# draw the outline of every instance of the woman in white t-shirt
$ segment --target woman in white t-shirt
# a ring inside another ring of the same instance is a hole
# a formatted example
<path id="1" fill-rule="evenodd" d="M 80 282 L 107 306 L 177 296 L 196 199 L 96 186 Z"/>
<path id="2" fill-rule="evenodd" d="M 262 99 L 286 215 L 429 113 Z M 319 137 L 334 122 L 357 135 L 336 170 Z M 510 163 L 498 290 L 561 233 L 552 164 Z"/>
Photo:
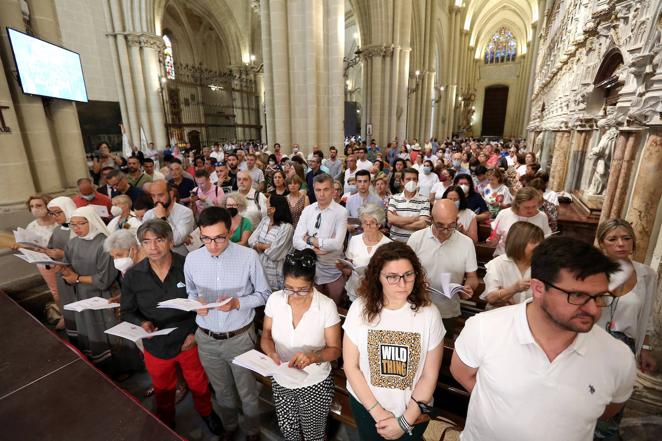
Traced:
<path id="1" fill-rule="evenodd" d="M 498 169 L 493 169 L 488 172 L 489 183 L 483 188 L 483 197 L 488 206 L 492 218 L 495 218 L 501 210 L 510 207 L 512 202 L 512 196 L 509 189 L 505 184 L 505 175 Z"/>
<path id="2" fill-rule="evenodd" d="M 357 297 L 357 291 L 359 284 L 365 273 L 365 269 L 377 249 L 382 245 L 392 241 L 379 230 L 385 223 L 386 217 L 384 208 L 375 204 L 367 204 L 364 206 L 360 207 L 358 212 L 363 232 L 362 234 L 352 236 L 347 246 L 346 255 L 347 260 L 353 264 L 353 268 L 339 260 L 337 266 L 348 279 L 345 287 L 349 300 L 353 302 Z"/>
<path id="3" fill-rule="evenodd" d="M 360 440 L 398 439 L 408 432 L 410 440 L 421 440 L 427 425 L 425 418 L 421 419 L 423 408 L 432 401 L 443 354 L 442 342 L 445 332 L 438 309 L 432 304 L 426 288 L 426 275 L 417 256 L 409 246 L 400 242 L 392 242 L 379 247 L 371 259 L 359 289 L 359 297 L 349 309 L 344 325 L 343 357 L 351 408 L 358 428 Z"/>
<path id="4" fill-rule="evenodd" d="M 520 303 L 533 296 L 530 289 L 531 267 L 531 257 L 538 244 L 544 240 L 543 231 L 537 226 L 527 222 L 520 222 L 513 224 L 508 234 L 505 247 L 505 254 L 496 257 L 486 264 L 485 289 L 480 298 L 488 302 L 487 309 Z"/>
<path id="5" fill-rule="evenodd" d="M 276 364 L 303 370 L 307 375 L 304 380 L 295 380 L 285 373 L 273 373 L 272 388 L 278 424 L 285 440 L 300 440 L 302 435 L 305 440 L 325 440 L 327 418 L 334 395 L 334 382 L 331 376 L 330 362 L 338 359 L 341 354 L 341 339 L 340 320 L 335 302 L 314 288 L 316 254 L 311 249 L 293 251 L 286 256 L 283 266 L 284 290 L 271 293 L 266 304 L 260 347 Z"/>
<path id="6" fill-rule="evenodd" d="M 427 198 L 430 194 L 432 187 L 439 182 L 439 178 L 434 171 L 434 166 L 432 160 L 425 160 L 422 167 L 419 171 L 418 183 L 419 185 L 419 194 Z"/>
<path id="7" fill-rule="evenodd" d="M 466 197 L 463 190 L 460 186 L 454 185 L 446 189 L 442 196 L 442 199 L 448 199 L 453 201 L 458 209 L 457 227 L 459 232 L 467 236 L 472 239 L 475 244 L 478 240 L 478 232 L 476 214 L 467 207 Z"/>
<path id="8" fill-rule="evenodd" d="M 497 256 L 505 253 L 505 244 L 509 229 L 515 222 L 522 221 L 529 222 L 541 228 L 546 238 L 552 234 L 547 217 L 539 208 L 542 202 L 542 194 L 534 188 L 530 187 L 522 187 L 516 194 L 513 200 L 512 207 L 500 211 L 496 218 L 492 223 L 494 232 L 494 237 L 490 242 L 496 245 L 494 256 Z"/>

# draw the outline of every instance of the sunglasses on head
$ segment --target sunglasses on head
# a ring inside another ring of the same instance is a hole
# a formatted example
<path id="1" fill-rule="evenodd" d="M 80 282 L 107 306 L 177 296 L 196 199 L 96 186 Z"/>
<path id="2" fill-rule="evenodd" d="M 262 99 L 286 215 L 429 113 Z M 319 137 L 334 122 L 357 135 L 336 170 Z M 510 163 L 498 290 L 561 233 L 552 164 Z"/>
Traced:
<path id="1" fill-rule="evenodd" d="M 285 262 L 289 265 L 296 266 L 300 266 L 304 268 L 311 268 L 315 266 L 316 259 L 309 255 L 301 255 L 290 253 L 285 257 Z"/>

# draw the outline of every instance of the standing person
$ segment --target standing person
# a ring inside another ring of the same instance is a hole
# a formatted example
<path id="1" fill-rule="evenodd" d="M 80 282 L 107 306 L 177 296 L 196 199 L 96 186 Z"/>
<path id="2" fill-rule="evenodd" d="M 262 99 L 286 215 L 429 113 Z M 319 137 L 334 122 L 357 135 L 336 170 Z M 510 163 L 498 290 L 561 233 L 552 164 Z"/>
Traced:
<path id="1" fill-rule="evenodd" d="M 403 243 L 393 242 L 380 246 L 371 259 L 359 289 L 359 298 L 351 305 L 344 323 L 343 359 L 351 408 L 357 424 L 360 438 L 366 440 L 398 439 L 421 440 L 428 423 L 417 424 L 422 406 L 431 405 L 441 364 L 445 331 L 438 310 L 432 305 L 426 289 L 426 274 L 413 250 Z"/>
<path id="2" fill-rule="evenodd" d="M 143 162 L 142 166 L 145 174 L 151 178 L 151 181 L 161 180 L 165 180 L 165 176 L 159 171 L 155 169 L 155 164 L 154 160 L 150 158 L 146 158 Z"/>
<path id="3" fill-rule="evenodd" d="M 413 232 L 425 228 L 430 218 L 430 205 L 428 199 L 418 194 L 418 171 L 412 168 L 408 168 L 404 170 L 403 187 L 403 192 L 392 196 L 389 201 L 387 218 L 390 225 L 390 238 L 396 241 L 406 242 Z"/>
<path id="4" fill-rule="evenodd" d="M 302 190 L 301 186 L 303 182 L 299 176 L 295 174 L 295 175 L 288 177 L 286 181 L 289 193 L 287 197 L 288 204 L 292 215 L 292 226 L 296 229 L 302 212 L 310 203 L 306 191 Z"/>
<path id="5" fill-rule="evenodd" d="M 276 170 L 273 174 L 272 178 L 273 188 L 270 192 L 271 195 L 287 196 L 289 193 L 287 186 L 285 173 L 281 170 Z"/>
<path id="6" fill-rule="evenodd" d="M 313 183 L 317 201 L 304 209 L 302 213 L 294 234 L 293 241 L 294 248 L 301 250 L 311 247 L 318 257 L 315 282 L 316 288 L 333 299 L 337 305 L 342 305 L 345 280 L 341 271 L 336 268 L 336 260 L 343 255 L 343 247 L 347 229 L 347 209 L 333 201 L 333 181 L 328 174 L 321 174 L 315 178 Z"/>
<path id="7" fill-rule="evenodd" d="M 219 206 L 225 196 L 223 189 L 217 185 L 212 183 L 209 178 L 209 173 L 205 170 L 198 170 L 195 174 L 195 182 L 197 186 L 191 191 L 191 197 L 192 207 L 195 207 L 195 211 L 199 213 L 206 208 L 210 206 Z"/>
<path id="8" fill-rule="evenodd" d="M 60 293 L 64 304 L 95 297 L 111 298 L 111 288 L 118 274 L 110 255 L 104 251 L 103 244 L 109 234 L 104 223 L 92 207 L 87 206 L 75 210 L 71 215 L 69 226 L 76 236 L 66 243 L 63 260 L 71 265 L 58 267 L 63 279 L 66 283 L 66 288 Z M 67 334 L 72 337 L 73 343 L 98 367 L 108 372 L 112 372 L 113 367 L 111 346 L 104 331 L 117 323 L 113 311 L 109 309 L 102 310 L 86 310 L 74 313 L 75 329 L 67 328 Z"/>
<path id="9" fill-rule="evenodd" d="M 272 291 L 282 289 L 283 283 L 283 261 L 292 248 L 292 237 L 294 232 L 290 210 L 286 198 L 278 195 L 272 195 L 267 201 L 267 217 L 263 218 L 260 223 L 251 234 L 247 244 L 257 252 Z"/>
<path id="10" fill-rule="evenodd" d="M 109 214 L 107 220 L 111 218 L 110 214 L 112 205 L 111 203 L 111 199 L 104 194 L 98 191 L 95 191 L 94 184 L 90 178 L 85 177 L 77 180 L 77 184 L 78 194 L 72 198 L 78 208 L 90 205 L 105 207 Z"/>
<path id="11" fill-rule="evenodd" d="M 549 238 L 542 242 L 533 253 L 531 268 L 531 286 L 533 298 L 521 304 L 501 308 L 470 317 L 456 341 L 451 366 L 452 376 L 471 394 L 465 427 L 461 436 L 464 441 L 484 440 L 509 441 L 541 439 L 575 441 L 591 441 L 598 418 L 607 418 L 617 413 L 631 394 L 636 374 L 634 357 L 626 345 L 609 336 L 603 328 L 594 325 L 600 317 L 601 309 L 611 305 L 614 298 L 609 292 L 609 277 L 619 266 L 588 243 L 564 238 Z"/>
<path id="12" fill-rule="evenodd" d="M 356 300 L 360 279 L 365 275 L 365 269 L 374 253 L 380 246 L 393 241 L 384 235 L 380 229 L 384 224 L 386 219 L 384 210 L 382 204 L 368 204 L 363 206 L 359 210 L 359 218 L 363 232 L 350 238 L 346 253 L 346 258 L 353 263 L 354 269 L 340 263 L 338 265 L 348 279 L 345 287 L 350 301 Z"/>
<path id="13" fill-rule="evenodd" d="M 174 429 L 175 425 L 175 399 L 177 383 L 177 364 L 179 366 L 193 397 L 195 407 L 211 432 L 220 436 L 223 432 L 222 424 L 212 407 L 208 381 L 199 359 L 194 334 L 197 327 L 195 320 L 196 313 L 167 308 L 158 308 L 159 302 L 176 298 L 187 298 L 184 280 L 184 257 L 171 251 L 173 232 L 169 224 L 159 218 L 144 223 L 138 230 L 137 237 L 147 257 L 133 266 L 125 273 L 122 284 L 121 311 L 122 320 L 141 326 L 146 332 L 152 332 L 157 329 L 176 328 L 171 334 L 143 339 L 145 364 L 153 384 L 157 415 L 165 424 Z"/>
<path id="14" fill-rule="evenodd" d="M 133 156 L 127 159 L 127 178 L 130 184 L 138 188 L 142 188 L 143 184 L 147 182 L 152 182 L 152 177 L 143 171 L 143 167 L 140 158 Z"/>
<path id="15" fill-rule="evenodd" d="M 393 164 L 393 167 L 389 176 L 389 188 L 391 194 L 397 194 L 402 192 L 404 184 L 402 181 L 403 172 L 406 167 L 406 163 L 404 159 L 398 157 Z"/>
<path id="16" fill-rule="evenodd" d="M 418 171 L 422 174 L 419 174 L 419 194 L 424 197 L 429 198 L 432 188 L 439 182 L 439 178 L 435 172 L 434 174 L 434 166 L 431 160 L 426 159 L 423 163 L 423 168 Z"/>
<path id="17" fill-rule="evenodd" d="M 454 202 L 455 205 L 458 209 L 458 214 L 457 227 L 459 232 L 471 238 L 475 244 L 478 242 L 478 231 L 477 227 L 476 214 L 468 208 L 465 195 L 461 187 L 452 185 L 443 194 L 442 199 L 448 199 Z"/>
<path id="18" fill-rule="evenodd" d="M 249 248 L 240 246 L 229 241 L 231 218 L 227 210 L 220 207 L 210 207 L 201 212 L 198 222 L 200 237 L 204 247 L 191 252 L 186 259 L 184 271 L 189 298 L 206 303 L 216 302 L 230 297 L 232 301 L 214 309 L 198 309 L 196 321 L 198 328 L 195 334 L 200 360 L 215 391 L 221 418 L 226 431 L 226 439 L 231 440 L 238 427 L 238 410 L 235 403 L 241 403 L 248 441 L 259 440 L 259 397 L 255 378 L 250 371 L 231 363 L 234 358 L 254 348 L 257 340 L 253 323 L 256 308 L 265 304 L 271 292 L 256 252 Z"/>
<path id="19" fill-rule="evenodd" d="M 373 165 L 371 161 L 367 157 L 367 151 L 366 147 L 361 147 L 355 150 L 357 157 L 356 166 L 358 170 L 366 170 L 370 171 Z"/>
<path id="20" fill-rule="evenodd" d="M 320 169 L 321 164 L 317 156 L 313 156 L 308 162 L 310 170 L 306 175 L 306 179 L 308 198 L 311 204 L 312 203 L 316 202 L 316 198 L 313 186 L 313 182 L 315 177 L 325 172 Z"/>
<path id="21" fill-rule="evenodd" d="M 168 181 L 177 191 L 177 202 L 188 207 L 190 203 L 191 195 L 192 190 L 195 188 L 195 182 L 191 179 L 185 176 L 184 175 L 184 170 L 181 163 L 177 160 L 171 163 L 169 167 L 170 175 L 169 173 L 170 178 Z"/>
<path id="22" fill-rule="evenodd" d="M 500 211 L 494 222 L 494 230 L 495 236 L 493 240 L 496 243 L 495 256 L 502 255 L 505 251 L 505 244 L 510 227 L 517 221 L 524 221 L 529 222 L 541 228 L 546 238 L 552 233 L 548 223 L 547 216 L 538 209 L 542 201 L 542 196 L 539 191 L 531 187 L 524 187 L 517 192 L 514 199 L 511 207 Z"/>
<path id="23" fill-rule="evenodd" d="M 631 256 L 636 248 L 636 235 L 630 223 L 622 219 L 615 218 L 605 221 L 599 225 L 596 234 L 598 245 L 606 256 L 619 263 L 619 271 L 610 278 L 610 290 L 616 297 L 608 310 L 603 312 L 596 325 L 604 329 L 615 338 L 625 343 L 635 356 L 639 368 L 643 373 L 648 374 L 656 370 L 656 362 L 652 354 L 652 336 L 655 330 L 652 314 L 657 290 L 657 275 L 651 267 L 632 260 Z M 610 419 L 598 421 L 595 439 L 610 439 L 618 434 L 621 419 L 623 415 L 622 411 Z"/>
<path id="24" fill-rule="evenodd" d="M 334 180 L 340 179 L 343 171 L 342 166 L 342 162 L 337 157 L 337 150 L 335 146 L 331 146 L 329 149 L 329 158 L 323 160 L 323 164 L 328 170 L 328 174 L 330 174 Z"/>
<path id="25" fill-rule="evenodd" d="M 252 179 L 250 173 L 246 171 L 240 171 L 237 176 L 238 191 L 246 200 L 246 207 L 242 214 L 250 220 L 252 225 L 256 225 L 260 223 L 261 218 L 267 216 L 266 196 L 262 193 L 256 190 L 252 183 Z"/>
<path id="26" fill-rule="evenodd" d="M 237 173 L 240 171 L 238 167 L 238 156 L 234 153 L 228 153 L 226 156 L 226 163 L 228 167 L 228 175 L 230 179 L 233 192 L 238 190 L 237 181 Z"/>
<path id="27" fill-rule="evenodd" d="M 230 241 L 244 246 L 248 246 L 248 242 L 253 230 L 253 225 L 249 219 L 243 215 L 246 208 L 246 199 L 239 192 L 229 193 L 223 202 L 222 207 L 227 209 L 232 219 L 230 230 Z"/>
<path id="28" fill-rule="evenodd" d="M 490 212 L 492 218 L 495 218 L 500 211 L 511 206 L 513 199 L 509 189 L 505 184 L 505 177 L 503 173 L 500 169 L 496 168 L 487 172 L 488 184 L 483 189 L 482 194 Z"/>
<path id="29" fill-rule="evenodd" d="M 456 174 L 453 180 L 453 184 L 460 186 L 466 198 L 468 208 L 476 214 L 476 221 L 479 223 L 488 221 L 492 217 L 488 207 L 482 196 L 475 190 L 473 180 L 469 174 Z"/>
<path id="30" fill-rule="evenodd" d="M 452 179 L 448 170 L 448 169 L 442 167 L 438 164 L 436 168 L 440 170 L 438 170 L 439 182 L 433 185 L 430 190 L 429 199 L 432 206 L 435 201 L 443 198 L 444 193 L 452 184 Z"/>
<path id="31" fill-rule="evenodd" d="M 450 282 L 459 285 L 463 285 L 463 292 L 452 298 L 437 294 L 432 295 L 432 301 L 439 309 L 446 330 L 450 337 L 454 336 L 454 331 L 457 320 L 461 313 L 460 299 L 470 299 L 480 283 L 476 274 L 477 264 L 475 249 L 473 242 L 469 237 L 457 231 L 458 215 L 458 209 L 452 201 L 445 199 L 436 203 L 432 210 L 432 223 L 430 227 L 418 231 L 412 234 L 407 243 L 416 253 L 430 278 L 429 285 L 438 291 L 442 291 L 442 283 L 440 275 L 447 272 L 450 276 Z"/>
<path id="32" fill-rule="evenodd" d="M 276 373 L 272 379 L 272 387 L 279 428 L 286 440 L 299 441 L 303 433 L 303 440 L 325 440 L 326 424 L 334 393 L 334 386 L 330 362 L 338 359 L 341 354 L 341 339 L 340 320 L 335 303 L 314 288 L 316 255 L 311 249 L 290 252 L 285 258 L 282 273 L 285 289 L 273 293 L 267 301 L 261 339 L 261 348 L 278 366 L 283 362 L 289 362 L 289 366 L 304 370 L 308 374 L 303 382 L 295 382 Z"/>
<path id="33" fill-rule="evenodd" d="M 120 229 L 132 229 L 136 230 L 143 223 L 131 212 L 132 204 L 131 199 L 125 195 L 120 195 L 113 198 L 112 202 L 113 206 L 110 212 L 116 216 L 108 223 L 107 228 L 110 233 L 111 233 Z"/>
<path id="34" fill-rule="evenodd" d="M 521 303 L 532 297 L 530 288 L 531 268 L 531 260 L 534 249 L 544 240 L 544 234 L 540 228 L 528 222 L 516 222 L 511 228 L 506 242 L 505 253 L 493 259 L 486 264 L 485 289 L 480 298 L 488 302 L 487 309 Z"/>
<path id="35" fill-rule="evenodd" d="M 143 190 L 134 186 L 129 183 L 127 178 L 125 174 L 119 170 L 113 170 L 108 173 L 106 182 L 114 187 L 116 191 L 120 194 L 124 194 L 131 198 L 133 204 L 136 200 L 140 195 L 144 194 Z"/>
<path id="36" fill-rule="evenodd" d="M 151 195 L 155 206 L 146 212 L 142 221 L 147 221 L 155 218 L 165 220 L 170 224 L 173 230 L 173 251 L 185 256 L 188 252 L 185 245 L 188 237 L 195 228 L 195 221 L 193 213 L 191 209 L 175 202 L 175 189 L 171 183 L 166 181 L 156 181 L 151 184 L 150 189 Z"/>
<path id="37" fill-rule="evenodd" d="M 355 177 L 357 170 L 357 163 L 355 154 L 351 154 L 346 157 L 346 164 L 347 166 L 344 173 L 344 183 L 343 187 L 349 192 L 348 187 L 350 179 Z"/>
<path id="38" fill-rule="evenodd" d="M 259 192 L 265 191 L 265 179 L 264 172 L 260 168 L 256 167 L 257 157 L 254 153 L 249 153 L 246 157 L 246 171 L 250 174 L 252 181 L 252 186 Z"/>
<path id="39" fill-rule="evenodd" d="M 358 219 L 359 215 L 359 209 L 367 204 L 381 204 L 382 202 L 380 198 L 374 194 L 371 194 L 370 190 L 371 178 L 370 173 L 366 170 L 358 170 L 355 176 L 356 180 L 357 193 L 354 194 L 348 197 L 346 203 L 346 207 L 349 217 L 352 218 Z M 354 226 L 350 226 L 350 232 L 354 231 Z"/>
<path id="40" fill-rule="evenodd" d="M 71 215 L 77 208 L 75 204 L 71 198 L 64 196 L 60 196 L 49 201 L 47 205 L 48 214 L 58 225 L 52 232 L 46 248 L 41 250 L 54 260 L 62 260 L 64 257 L 64 250 L 68 242 L 74 235 L 69 226 Z M 68 303 L 75 301 L 70 298 L 66 298 L 66 294 L 70 293 L 65 282 L 62 278 L 62 274 L 53 268 L 56 272 L 55 277 L 56 289 L 54 298 L 62 315 L 62 320 L 55 326 L 59 329 L 69 329 L 74 331 L 66 334 L 73 339 L 75 336 L 75 312 L 63 310 L 64 300 Z"/>

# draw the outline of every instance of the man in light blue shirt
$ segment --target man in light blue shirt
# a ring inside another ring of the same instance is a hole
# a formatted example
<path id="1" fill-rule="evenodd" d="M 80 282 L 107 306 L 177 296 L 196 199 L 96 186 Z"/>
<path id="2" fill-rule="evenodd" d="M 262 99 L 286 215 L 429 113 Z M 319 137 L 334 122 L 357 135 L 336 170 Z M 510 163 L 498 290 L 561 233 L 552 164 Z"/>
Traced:
<path id="1" fill-rule="evenodd" d="M 226 209 L 218 207 L 207 207 L 200 215 L 198 222 L 201 240 L 205 246 L 190 253 L 187 257 L 184 268 L 187 291 L 189 298 L 203 303 L 222 302 L 227 299 L 232 299 L 220 307 L 197 310 L 196 322 L 199 327 L 195 336 L 199 351 L 200 360 L 215 391 L 221 419 L 226 430 L 230 435 L 238 429 L 238 410 L 234 404 L 241 401 L 248 441 L 259 439 L 259 416 L 258 393 L 254 376 L 250 371 L 233 364 L 233 358 L 255 348 L 256 336 L 253 325 L 254 309 L 265 304 L 271 292 L 256 251 L 230 242 L 231 215 Z"/>

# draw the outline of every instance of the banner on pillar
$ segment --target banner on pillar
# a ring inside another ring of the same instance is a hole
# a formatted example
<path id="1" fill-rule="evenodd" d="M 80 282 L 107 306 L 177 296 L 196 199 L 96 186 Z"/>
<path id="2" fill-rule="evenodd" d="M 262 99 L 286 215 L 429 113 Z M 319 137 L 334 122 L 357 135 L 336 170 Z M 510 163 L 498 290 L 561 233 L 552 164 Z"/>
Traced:
<path id="1" fill-rule="evenodd" d="M 126 158 L 130 157 L 132 153 L 132 149 L 130 144 L 129 139 L 127 134 L 123 132 L 122 135 L 122 152 L 125 158 Z"/>
<path id="2" fill-rule="evenodd" d="M 146 153 L 148 149 L 148 144 L 146 136 L 143 128 L 141 125 L 140 130 L 140 146 L 142 153 Z"/>

